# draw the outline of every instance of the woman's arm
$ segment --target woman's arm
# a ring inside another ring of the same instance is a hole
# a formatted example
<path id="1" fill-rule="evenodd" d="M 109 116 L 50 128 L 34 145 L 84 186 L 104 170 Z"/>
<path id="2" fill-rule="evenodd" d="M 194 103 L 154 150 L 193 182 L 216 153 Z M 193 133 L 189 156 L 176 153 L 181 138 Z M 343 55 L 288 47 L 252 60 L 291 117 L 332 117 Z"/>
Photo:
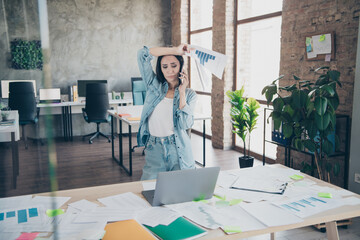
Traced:
<path id="1" fill-rule="evenodd" d="M 185 55 L 186 52 L 190 53 L 190 50 L 188 46 L 188 44 L 182 44 L 176 47 L 155 47 L 148 49 L 150 50 L 150 54 L 154 56 L 173 55 Z"/>

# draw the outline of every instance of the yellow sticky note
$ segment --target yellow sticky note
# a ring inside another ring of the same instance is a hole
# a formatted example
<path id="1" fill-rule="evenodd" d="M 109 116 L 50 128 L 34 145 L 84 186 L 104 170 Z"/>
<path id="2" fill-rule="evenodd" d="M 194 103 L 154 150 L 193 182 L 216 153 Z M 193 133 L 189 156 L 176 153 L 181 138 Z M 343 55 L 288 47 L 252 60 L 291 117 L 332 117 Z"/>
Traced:
<path id="1" fill-rule="evenodd" d="M 223 229 L 226 233 L 238 233 L 242 232 L 241 228 L 238 226 L 224 226 Z"/>
<path id="2" fill-rule="evenodd" d="M 64 214 L 64 210 L 60 209 L 48 209 L 47 211 L 46 209 L 46 213 L 49 217 L 53 217 L 59 215 Z"/>
<path id="3" fill-rule="evenodd" d="M 324 34 L 320 36 L 319 41 L 320 42 L 324 41 L 325 39 L 325 35 Z"/>
<path id="4" fill-rule="evenodd" d="M 213 196 L 221 200 L 223 200 L 225 201 L 226 200 L 226 196 L 224 194 L 224 197 L 218 196 L 219 195 L 215 195 Z"/>
<path id="5" fill-rule="evenodd" d="M 295 180 L 300 180 L 304 178 L 304 177 L 300 175 L 295 174 L 289 177 L 292 179 Z"/>
<path id="6" fill-rule="evenodd" d="M 331 193 L 319 192 L 318 195 L 318 197 L 327 198 L 332 198 L 332 194 Z"/>

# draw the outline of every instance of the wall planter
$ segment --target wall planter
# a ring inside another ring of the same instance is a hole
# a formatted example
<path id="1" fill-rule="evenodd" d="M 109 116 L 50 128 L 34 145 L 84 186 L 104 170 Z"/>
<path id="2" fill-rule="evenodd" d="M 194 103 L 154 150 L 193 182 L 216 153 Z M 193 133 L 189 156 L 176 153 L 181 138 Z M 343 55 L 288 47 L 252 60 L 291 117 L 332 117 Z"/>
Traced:
<path id="1" fill-rule="evenodd" d="M 32 69 L 38 69 L 42 70 L 43 64 L 43 57 L 41 47 L 41 42 L 36 40 L 30 41 L 18 39 L 14 39 L 16 40 L 11 41 L 10 45 L 11 51 L 11 64 L 12 68 L 17 69 L 31 70 Z"/>

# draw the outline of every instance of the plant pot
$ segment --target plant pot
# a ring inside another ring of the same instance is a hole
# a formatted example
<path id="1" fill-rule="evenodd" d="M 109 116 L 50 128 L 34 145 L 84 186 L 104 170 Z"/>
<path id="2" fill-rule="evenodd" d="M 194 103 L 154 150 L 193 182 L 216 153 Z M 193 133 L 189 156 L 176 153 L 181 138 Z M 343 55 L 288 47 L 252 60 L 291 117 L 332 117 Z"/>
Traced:
<path id="1" fill-rule="evenodd" d="M 253 166 L 254 158 L 250 156 L 241 156 L 243 157 L 239 157 L 239 162 L 240 168 L 244 168 L 251 167 Z"/>

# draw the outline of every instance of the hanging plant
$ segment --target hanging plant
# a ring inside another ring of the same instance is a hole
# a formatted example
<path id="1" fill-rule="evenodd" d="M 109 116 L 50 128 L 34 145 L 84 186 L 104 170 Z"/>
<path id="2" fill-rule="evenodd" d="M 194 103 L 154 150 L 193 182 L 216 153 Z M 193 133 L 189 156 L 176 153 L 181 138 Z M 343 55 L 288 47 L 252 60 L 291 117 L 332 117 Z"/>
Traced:
<path id="1" fill-rule="evenodd" d="M 36 40 L 30 41 L 23 40 L 19 39 L 14 39 L 16 40 L 11 41 L 11 56 L 12 68 L 17 69 L 24 69 L 28 70 L 33 69 L 38 69 L 42 70 L 43 64 L 43 57 L 41 47 L 41 42 Z"/>

